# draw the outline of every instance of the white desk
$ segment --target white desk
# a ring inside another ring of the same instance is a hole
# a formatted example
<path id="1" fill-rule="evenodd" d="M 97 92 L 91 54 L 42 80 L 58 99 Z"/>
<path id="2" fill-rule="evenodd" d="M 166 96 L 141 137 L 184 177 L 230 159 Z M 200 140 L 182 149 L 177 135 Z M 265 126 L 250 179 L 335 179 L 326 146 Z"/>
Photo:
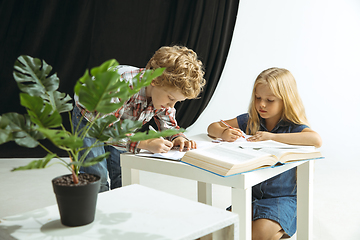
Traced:
<path id="1" fill-rule="evenodd" d="M 39 239 L 72 239 L 70 240 L 96 239 L 156 240 L 195 239 L 209 234 L 215 232 L 219 239 L 238 239 L 238 218 L 236 214 L 232 213 L 203 204 L 198 203 L 187 199 L 135 184 L 99 194 L 95 219 L 93 223 L 79 227 L 66 227 L 61 224 L 57 206 L 55 205 L 18 215 L 7 217 L 0 219 L 0 240 L 17 239 L 24 239 L 28 240 Z"/>
<path id="2" fill-rule="evenodd" d="M 306 161 L 296 162 L 273 168 L 268 168 L 224 178 L 181 162 L 152 158 L 140 157 L 133 154 L 121 154 L 122 180 L 124 186 L 135 183 L 139 183 L 139 170 L 168 175 L 183 178 L 194 180 L 198 182 L 198 201 L 204 203 L 212 205 L 212 184 L 227 186 L 232 188 L 232 212 L 239 214 L 239 237 L 243 240 L 251 240 L 251 204 L 252 196 L 251 187 L 263 181 L 279 174 L 294 167 L 298 167 L 297 176 L 297 193 L 298 197 L 297 218 L 297 239 L 306 240 L 312 239 L 312 201 L 313 197 L 312 193 L 313 185 L 313 167 L 314 161 Z"/>

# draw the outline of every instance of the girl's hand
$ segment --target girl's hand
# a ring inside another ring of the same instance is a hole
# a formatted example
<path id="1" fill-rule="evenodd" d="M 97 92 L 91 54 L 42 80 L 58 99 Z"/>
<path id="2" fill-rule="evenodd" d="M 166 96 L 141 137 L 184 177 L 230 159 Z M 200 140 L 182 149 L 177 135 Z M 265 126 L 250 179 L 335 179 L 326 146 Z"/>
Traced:
<path id="1" fill-rule="evenodd" d="M 197 145 L 195 141 L 193 140 L 187 140 L 186 138 L 182 137 L 176 137 L 172 142 L 173 146 L 175 147 L 179 147 L 179 151 L 183 151 L 184 149 L 189 150 L 198 148 L 197 147 Z"/>
<path id="2" fill-rule="evenodd" d="M 240 130 L 235 129 L 231 128 L 228 128 L 224 130 L 221 136 L 221 137 L 224 141 L 233 142 L 237 140 L 238 138 L 243 137 L 243 136 Z"/>
<path id="3" fill-rule="evenodd" d="M 247 141 L 254 142 L 269 140 L 272 140 L 272 136 L 275 134 L 273 133 L 263 131 L 259 131 L 257 132 L 256 133 L 256 134 L 248 138 Z"/>
<path id="4" fill-rule="evenodd" d="M 162 138 L 154 138 L 156 139 L 151 139 L 143 141 L 140 142 L 138 147 L 144 149 L 145 149 L 153 153 L 165 153 L 169 151 L 173 146 L 173 143 L 169 141 Z"/>

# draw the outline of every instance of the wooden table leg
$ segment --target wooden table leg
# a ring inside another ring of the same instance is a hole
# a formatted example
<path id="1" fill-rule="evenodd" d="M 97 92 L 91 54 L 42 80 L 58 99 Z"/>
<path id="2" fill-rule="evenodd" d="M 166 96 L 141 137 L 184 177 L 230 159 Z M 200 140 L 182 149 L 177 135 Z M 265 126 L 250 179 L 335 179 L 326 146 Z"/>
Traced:
<path id="1" fill-rule="evenodd" d="M 198 191 L 198 202 L 204 203 L 205 204 L 212 205 L 212 184 L 208 183 L 206 183 L 198 181 L 197 183 Z"/>
<path id="2" fill-rule="evenodd" d="M 135 169 L 133 169 L 122 166 L 121 172 L 122 174 L 121 179 L 122 177 L 122 186 L 125 186 L 133 184 L 138 184 L 140 183 L 139 174 L 139 170 Z"/>
<path id="3" fill-rule="evenodd" d="M 251 240 L 251 229 L 252 225 L 251 212 L 251 201 L 252 195 L 251 188 L 244 189 L 236 188 L 232 187 L 232 212 L 237 213 L 239 216 L 239 239 L 244 240 Z"/>
<path id="4" fill-rule="evenodd" d="M 217 231 L 212 234 L 212 240 L 238 240 L 239 238 L 238 228 L 239 228 L 238 224 L 233 224 L 229 226 L 224 228 Z"/>
<path id="5" fill-rule="evenodd" d="M 313 235 L 313 188 L 314 166 L 314 161 L 308 161 L 302 164 L 297 167 L 297 239 L 302 239 L 311 240 Z"/>

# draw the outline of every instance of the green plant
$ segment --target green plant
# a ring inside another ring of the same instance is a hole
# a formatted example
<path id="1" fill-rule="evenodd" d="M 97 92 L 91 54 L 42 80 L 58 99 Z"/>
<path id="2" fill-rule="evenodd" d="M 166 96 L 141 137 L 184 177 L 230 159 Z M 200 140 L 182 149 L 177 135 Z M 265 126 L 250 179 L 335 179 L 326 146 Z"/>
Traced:
<path id="1" fill-rule="evenodd" d="M 96 113 L 96 117 L 94 121 L 88 123 L 84 128 L 73 130 L 73 126 L 70 131 L 66 130 L 62 122 L 61 113 L 68 113 L 71 124 L 71 112 L 73 108 L 72 99 L 69 95 L 56 91 L 59 87 L 59 79 L 55 73 L 49 76 L 53 68 L 43 60 L 26 56 L 21 56 L 15 61 L 13 76 L 20 90 L 20 103 L 27 109 L 27 114 L 22 115 L 14 112 L 4 114 L 0 116 L 0 144 L 10 141 L 15 141 L 19 146 L 33 148 L 39 145 L 48 153 L 44 158 L 32 161 L 28 165 L 16 168 L 11 171 L 44 168 L 56 163 L 60 163 L 68 168 L 72 173 L 74 182 L 77 183 L 77 177 L 81 166 L 86 167 L 96 164 L 108 156 L 108 153 L 84 161 L 91 148 L 100 144 L 106 144 L 109 140 L 116 141 L 129 137 L 133 141 L 137 141 L 172 135 L 185 130 L 183 129 L 158 132 L 133 132 L 143 124 L 137 121 L 126 120 L 114 123 L 116 119 L 112 114 L 102 118 L 102 115 L 110 113 L 121 107 L 127 99 L 144 87 L 149 85 L 153 79 L 161 75 L 164 69 L 146 70 L 140 81 L 140 74 L 134 77 L 131 87 L 126 81 L 120 81 L 120 75 L 112 69 L 119 64 L 115 59 L 104 62 L 101 66 L 86 70 L 84 75 L 75 84 L 74 92 L 79 96 L 79 102 L 90 111 Z M 71 159 L 69 163 L 52 152 L 38 141 L 47 138 L 57 147 L 66 151 Z M 82 146 L 84 137 L 92 137 L 98 139 L 93 145 L 85 150 Z M 117 98 L 121 100 L 115 104 L 111 102 L 111 98 Z M 79 159 L 79 153 L 83 149 L 85 153 Z M 50 164 L 53 159 L 60 160 Z"/>

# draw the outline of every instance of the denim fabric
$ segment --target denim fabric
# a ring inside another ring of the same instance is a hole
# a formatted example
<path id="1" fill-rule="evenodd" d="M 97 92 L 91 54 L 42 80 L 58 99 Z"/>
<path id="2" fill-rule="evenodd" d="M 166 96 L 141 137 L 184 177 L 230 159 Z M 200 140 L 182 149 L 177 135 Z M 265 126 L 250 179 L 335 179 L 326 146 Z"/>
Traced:
<path id="1" fill-rule="evenodd" d="M 271 219 L 279 223 L 287 234 L 291 237 L 296 232 L 297 202 L 297 198 L 296 171 L 296 167 L 263 182 L 252 187 L 253 220 L 262 219 L 262 218 Z"/>
<path id="2" fill-rule="evenodd" d="M 264 218 L 273 220 L 279 223 L 285 232 L 291 237 L 296 231 L 297 201 L 296 167 L 252 187 L 252 193 L 253 221 L 255 220 Z M 281 120 L 271 132 L 274 133 L 289 133 L 300 132 L 305 128 L 309 127 L 305 125 L 299 125 Z M 248 114 L 241 114 L 237 119 L 239 127 L 245 132 L 246 130 L 248 118 Z M 261 119 L 260 131 L 268 131 L 265 126 L 264 119 Z"/>
<path id="3" fill-rule="evenodd" d="M 106 152 L 110 152 L 110 156 L 106 159 L 99 163 L 88 167 L 81 167 L 79 171 L 91 174 L 95 174 L 101 177 L 101 184 L 99 192 L 108 191 L 109 189 L 108 176 L 110 180 L 110 188 L 112 189 L 117 188 L 122 186 L 121 177 L 120 154 L 126 152 L 118 150 L 112 146 L 103 145 L 101 146 L 92 148 L 85 160 L 89 158 L 98 156 Z M 75 106 L 72 114 L 72 118 L 73 128 L 76 129 L 76 128 L 80 129 L 86 125 L 87 121 L 84 117 L 80 123 L 79 122 L 82 116 L 79 108 Z M 92 145 L 96 140 L 95 138 L 85 137 L 84 140 L 84 147 L 88 147 Z M 79 158 L 83 155 L 85 151 L 80 151 Z M 78 127 L 79 123 L 81 125 Z"/>

